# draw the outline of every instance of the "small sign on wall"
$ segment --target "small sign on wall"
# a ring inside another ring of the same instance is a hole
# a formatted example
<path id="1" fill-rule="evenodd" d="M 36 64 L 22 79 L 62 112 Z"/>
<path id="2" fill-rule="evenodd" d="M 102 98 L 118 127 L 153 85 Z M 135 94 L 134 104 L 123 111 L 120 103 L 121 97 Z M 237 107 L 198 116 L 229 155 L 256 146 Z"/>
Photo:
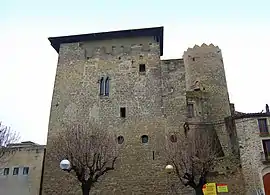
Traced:
<path id="1" fill-rule="evenodd" d="M 203 186 L 203 191 L 204 195 L 217 195 L 216 187 L 216 183 L 208 183 Z"/>
<path id="2" fill-rule="evenodd" d="M 226 184 L 217 184 L 217 192 L 220 193 L 228 192 L 228 185 Z"/>

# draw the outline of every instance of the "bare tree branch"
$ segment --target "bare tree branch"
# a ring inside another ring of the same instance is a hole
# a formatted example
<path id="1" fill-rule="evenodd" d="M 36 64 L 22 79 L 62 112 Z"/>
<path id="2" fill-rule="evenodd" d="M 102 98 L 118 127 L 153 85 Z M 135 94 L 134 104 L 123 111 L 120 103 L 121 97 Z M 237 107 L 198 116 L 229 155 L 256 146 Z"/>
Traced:
<path id="1" fill-rule="evenodd" d="M 74 124 L 67 127 L 65 131 L 59 134 L 53 139 L 53 143 L 55 146 L 55 151 L 51 154 L 53 158 L 59 162 L 65 158 L 67 158 L 71 163 L 73 172 L 78 180 L 82 184 L 82 188 L 90 191 L 91 187 L 97 182 L 99 178 L 110 170 L 114 170 L 115 164 L 117 157 L 117 145 L 115 137 L 107 131 L 98 128 L 90 124 Z"/>
<path id="2" fill-rule="evenodd" d="M 8 147 L 10 143 L 11 144 L 16 142 L 20 139 L 19 138 L 18 134 L 10 129 L 10 127 L 4 126 L 0 121 L 0 163 L 5 162 L 10 155 L 10 154 L 14 153 L 14 150 L 13 150 Z"/>
<path id="3" fill-rule="evenodd" d="M 202 194 L 202 188 L 205 183 L 206 185 L 206 179 L 207 175 L 214 165 L 215 159 L 222 153 L 222 149 L 214 128 L 204 127 L 198 127 L 194 129 L 191 129 L 183 135 L 180 134 L 176 135 L 178 138 L 176 142 L 168 141 L 168 146 L 166 150 L 167 157 L 174 167 L 175 172 L 180 181 L 183 185 L 192 187 L 196 192 L 196 194 Z M 170 137 L 170 135 L 167 136 Z"/>

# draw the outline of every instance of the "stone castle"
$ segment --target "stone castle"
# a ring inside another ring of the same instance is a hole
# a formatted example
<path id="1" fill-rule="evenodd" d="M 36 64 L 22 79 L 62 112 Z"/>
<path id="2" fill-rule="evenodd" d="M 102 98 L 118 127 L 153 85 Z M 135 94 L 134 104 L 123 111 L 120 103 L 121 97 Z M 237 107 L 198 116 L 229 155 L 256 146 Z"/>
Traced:
<path id="1" fill-rule="evenodd" d="M 69 124 L 75 121 L 83 122 L 88 121 L 115 133 L 123 146 L 115 171 L 111 172 L 96 185 L 93 194 L 172 194 L 172 186 L 180 183 L 177 178 L 170 177 L 163 171 L 167 163 L 162 154 L 168 135 L 184 131 L 184 124 L 188 124 L 190 129 L 200 127 L 212 128 L 218 136 L 224 155 L 219 161 L 213 173 L 213 181 L 227 183 L 231 194 L 244 194 L 244 185 L 239 156 L 240 156 L 235 127 L 232 117 L 235 113 L 233 104 L 230 104 L 221 49 L 217 46 L 204 44 L 187 49 L 181 59 L 163 60 L 159 59 L 163 54 L 163 27 L 118 31 L 49 38 L 52 46 L 59 54 L 57 69 L 52 101 L 47 144 L 47 153 L 53 152 L 53 146 L 50 141 L 57 131 L 63 130 L 63 124 Z M 43 195 L 64 194 L 68 195 L 80 194 L 80 187 L 71 176 L 61 171 L 59 167 L 59 162 L 55 162 L 47 155 L 45 159 L 45 165 L 43 183 Z M 183 188 L 181 194 L 190 194 L 189 189 Z"/>

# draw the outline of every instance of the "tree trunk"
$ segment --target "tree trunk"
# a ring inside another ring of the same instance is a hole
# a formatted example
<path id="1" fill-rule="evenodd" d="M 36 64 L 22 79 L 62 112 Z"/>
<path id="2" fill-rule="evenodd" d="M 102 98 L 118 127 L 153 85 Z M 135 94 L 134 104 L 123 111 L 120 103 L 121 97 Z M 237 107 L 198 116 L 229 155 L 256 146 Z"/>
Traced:
<path id="1" fill-rule="evenodd" d="M 90 185 L 87 181 L 86 183 L 82 183 L 81 187 L 82 189 L 83 195 L 89 195 L 90 193 L 91 186 Z"/>
<path id="2" fill-rule="evenodd" d="M 194 189 L 196 194 L 197 195 L 204 195 L 203 192 L 202 187 L 204 186 L 199 186 Z"/>

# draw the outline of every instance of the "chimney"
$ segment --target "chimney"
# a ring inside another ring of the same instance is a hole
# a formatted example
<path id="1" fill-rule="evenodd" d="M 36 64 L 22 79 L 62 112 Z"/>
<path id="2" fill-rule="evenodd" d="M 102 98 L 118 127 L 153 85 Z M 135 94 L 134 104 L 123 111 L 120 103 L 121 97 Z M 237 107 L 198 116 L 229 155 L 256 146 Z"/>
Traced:
<path id="1" fill-rule="evenodd" d="M 270 113 L 268 104 L 266 104 L 266 113 Z"/>

